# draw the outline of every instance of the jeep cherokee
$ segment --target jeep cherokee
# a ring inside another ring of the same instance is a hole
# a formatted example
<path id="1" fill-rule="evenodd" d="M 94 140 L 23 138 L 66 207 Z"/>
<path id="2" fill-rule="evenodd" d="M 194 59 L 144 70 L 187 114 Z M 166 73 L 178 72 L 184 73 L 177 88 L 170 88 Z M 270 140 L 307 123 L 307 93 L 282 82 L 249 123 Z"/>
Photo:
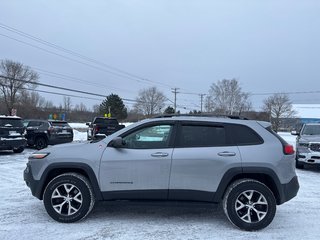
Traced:
<path id="1" fill-rule="evenodd" d="M 197 201 L 222 204 L 225 213 L 230 222 L 241 229 L 252 231 L 261 229 L 269 225 L 275 216 L 277 206 L 293 198 L 298 193 L 299 185 L 295 170 L 295 163 L 293 146 L 289 145 L 271 129 L 270 123 L 250 120 L 239 120 L 226 118 L 173 116 L 161 118 L 149 119 L 133 124 L 99 141 L 56 146 L 35 153 L 30 156 L 24 174 L 24 178 L 33 195 L 43 201 L 47 212 L 56 221 L 68 223 L 80 220 L 87 216 L 92 209 L 96 200 L 134 200 Z"/>

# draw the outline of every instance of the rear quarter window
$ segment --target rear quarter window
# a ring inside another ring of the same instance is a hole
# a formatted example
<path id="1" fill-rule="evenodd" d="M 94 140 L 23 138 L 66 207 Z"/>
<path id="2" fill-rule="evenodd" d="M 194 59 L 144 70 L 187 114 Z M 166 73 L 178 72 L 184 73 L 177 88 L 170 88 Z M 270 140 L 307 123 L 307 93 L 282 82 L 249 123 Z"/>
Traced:
<path id="1" fill-rule="evenodd" d="M 252 129 L 244 125 L 232 124 L 234 125 L 230 125 L 231 133 L 231 135 L 235 144 L 238 145 L 254 145 L 263 144 L 264 141 L 263 140 L 258 133 L 257 133 Z"/>

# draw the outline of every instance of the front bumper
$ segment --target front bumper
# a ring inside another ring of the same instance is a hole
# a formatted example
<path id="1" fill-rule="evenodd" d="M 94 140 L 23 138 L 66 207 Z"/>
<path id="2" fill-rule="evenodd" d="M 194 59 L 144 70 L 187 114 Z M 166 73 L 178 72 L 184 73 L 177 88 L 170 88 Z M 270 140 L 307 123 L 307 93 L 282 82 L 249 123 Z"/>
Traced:
<path id="1" fill-rule="evenodd" d="M 297 156 L 296 159 L 299 163 L 308 164 L 316 165 L 320 165 L 320 152 L 316 152 L 311 151 L 307 152 L 297 152 Z"/>
<path id="2" fill-rule="evenodd" d="M 41 190 L 42 188 L 41 181 L 35 180 L 33 177 L 32 171 L 30 166 L 28 162 L 23 174 L 24 176 L 24 180 L 26 184 L 30 189 L 32 193 L 32 195 L 36 197 L 41 200 L 42 200 L 42 194 Z"/>

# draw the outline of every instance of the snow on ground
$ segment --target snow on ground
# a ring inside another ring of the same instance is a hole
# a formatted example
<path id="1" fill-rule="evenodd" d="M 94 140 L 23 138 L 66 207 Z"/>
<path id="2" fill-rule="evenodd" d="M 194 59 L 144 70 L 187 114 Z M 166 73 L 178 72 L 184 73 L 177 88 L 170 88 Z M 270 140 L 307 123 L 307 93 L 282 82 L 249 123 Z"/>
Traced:
<path id="1" fill-rule="evenodd" d="M 97 203 L 92 213 L 83 221 L 71 224 L 62 224 L 51 219 L 47 214 L 42 202 L 31 195 L 29 188 L 24 183 L 22 174 L 28 157 L 34 150 L 28 148 L 21 154 L 16 154 L 9 152 L 0 152 L 0 240 L 38 239 L 55 240 L 60 238 L 69 240 L 80 239 L 119 239 L 123 240 L 130 239 L 144 240 L 151 239 L 206 239 L 267 239 L 320 239 L 320 233 L 319 223 L 320 217 L 320 193 L 319 189 L 320 183 L 320 168 L 308 168 L 304 170 L 296 170 L 300 183 L 300 190 L 297 197 L 277 208 L 277 212 L 273 221 L 267 228 L 257 232 L 246 232 L 239 230 L 231 225 L 225 216 L 219 205 L 205 205 L 201 204 L 189 205 L 184 203 L 169 204 L 159 203 L 149 204 L 145 203 L 111 202 L 101 202 Z M 79 141 L 86 138 L 86 132 L 75 132 L 75 139 Z M 280 133 L 290 144 L 295 138 L 288 134 Z"/>

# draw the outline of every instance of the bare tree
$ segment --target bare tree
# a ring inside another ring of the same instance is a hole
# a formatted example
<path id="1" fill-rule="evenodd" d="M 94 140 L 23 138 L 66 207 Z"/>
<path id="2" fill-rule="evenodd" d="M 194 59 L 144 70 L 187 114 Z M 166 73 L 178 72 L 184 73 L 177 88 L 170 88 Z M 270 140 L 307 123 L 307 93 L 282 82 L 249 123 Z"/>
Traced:
<path id="1" fill-rule="evenodd" d="M 66 113 L 70 113 L 72 106 L 71 102 L 71 98 L 66 96 L 63 97 L 63 102 L 64 110 Z"/>
<path id="2" fill-rule="evenodd" d="M 242 91 L 237 80 L 235 79 L 228 80 L 224 79 L 212 84 L 209 90 L 209 94 L 206 98 L 205 104 L 205 108 L 207 112 L 212 112 L 214 111 L 218 113 L 224 114 L 228 114 L 232 115 L 237 113 L 239 114 L 243 111 L 248 111 L 251 107 L 251 103 L 249 100 L 249 94 Z"/>
<path id="3" fill-rule="evenodd" d="M 0 65 L 0 96 L 3 100 L 6 107 L 6 111 L 10 116 L 12 109 L 16 107 L 18 99 L 22 91 L 26 88 L 35 88 L 34 81 L 36 83 L 39 78 L 38 74 L 29 67 L 24 65 L 20 63 L 9 60 L 1 60 Z"/>
<path id="4" fill-rule="evenodd" d="M 278 131 L 281 121 L 282 118 L 292 118 L 294 117 L 296 113 L 292 108 L 292 103 L 289 98 L 288 95 L 282 93 L 278 93 L 271 96 L 264 100 L 263 110 L 269 114 L 269 119 L 272 124 L 275 131 Z"/>
<path id="5" fill-rule="evenodd" d="M 161 92 L 155 87 L 150 88 L 139 91 L 139 95 L 136 99 L 136 104 L 135 102 L 134 108 L 137 113 L 141 113 L 147 116 L 151 116 L 155 114 L 160 113 L 163 108 L 164 108 L 166 99 L 165 95 Z"/>
<path id="6" fill-rule="evenodd" d="M 81 102 L 80 104 L 76 104 L 73 110 L 79 112 L 87 112 L 88 110 L 85 104 Z"/>

